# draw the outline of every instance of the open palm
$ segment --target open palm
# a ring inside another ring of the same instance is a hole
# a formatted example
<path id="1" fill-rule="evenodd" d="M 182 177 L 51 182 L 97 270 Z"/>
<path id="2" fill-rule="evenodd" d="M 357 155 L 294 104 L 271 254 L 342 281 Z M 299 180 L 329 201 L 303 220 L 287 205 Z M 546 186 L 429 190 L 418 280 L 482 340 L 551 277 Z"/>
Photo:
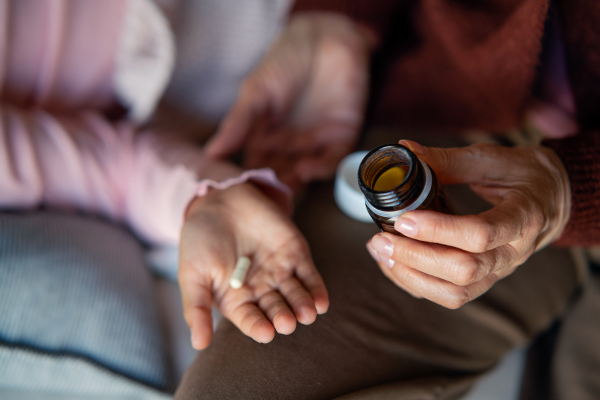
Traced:
<path id="1" fill-rule="evenodd" d="M 326 312 L 329 304 L 326 288 L 312 261 L 307 243 L 288 217 L 256 188 L 249 184 L 243 184 L 221 191 L 213 191 L 205 198 L 198 199 L 190 208 L 181 239 L 179 281 L 183 296 L 184 315 L 192 331 L 192 342 L 195 348 L 201 349 L 207 347 L 212 337 L 211 305 L 213 305 L 245 334 L 262 343 L 266 343 L 272 340 L 276 331 L 283 334 L 293 333 L 297 321 L 303 324 L 312 324 L 318 314 Z M 252 264 L 243 285 L 239 290 L 229 287 L 229 280 L 238 257 L 243 255 L 251 258 Z"/>

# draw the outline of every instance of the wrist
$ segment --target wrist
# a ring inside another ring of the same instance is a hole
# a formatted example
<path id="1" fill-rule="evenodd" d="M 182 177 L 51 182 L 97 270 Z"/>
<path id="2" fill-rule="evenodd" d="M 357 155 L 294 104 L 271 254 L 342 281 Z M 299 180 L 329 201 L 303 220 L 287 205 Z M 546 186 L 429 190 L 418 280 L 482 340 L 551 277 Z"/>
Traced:
<path id="1" fill-rule="evenodd" d="M 538 158 L 548 171 L 556 183 L 555 199 L 556 203 L 554 214 L 554 223 L 549 224 L 547 232 L 544 239 L 540 241 L 537 247 L 538 249 L 550 243 L 555 241 L 561 237 L 568 223 L 570 217 L 572 205 L 571 198 L 571 190 L 569 178 L 567 170 L 564 164 L 558 155 L 553 149 L 543 146 L 538 146 Z"/>
<path id="2" fill-rule="evenodd" d="M 279 206 L 283 211 L 289 215 L 292 213 L 292 193 L 290 189 L 279 180 L 273 170 L 266 168 L 261 169 L 249 170 L 236 177 L 219 182 L 211 179 L 206 179 L 199 182 L 196 193 L 196 197 L 189 204 L 184 214 L 185 221 L 199 205 L 203 203 L 202 199 L 213 193 L 232 193 L 236 194 L 241 191 L 252 191 L 257 192 L 263 196 L 268 198 Z M 230 196 L 221 197 L 221 200 L 227 200 Z M 210 198 L 220 197 L 213 194 Z M 239 190 L 234 189 L 239 187 Z"/>
<path id="3" fill-rule="evenodd" d="M 544 146 L 553 149 L 560 158 L 568 173 L 571 193 L 571 209 L 568 223 L 563 236 L 555 243 L 560 246 L 593 246 L 598 245 L 600 236 L 600 215 L 598 211 L 600 203 L 600 152 L 600 131 L 587 130 L 580 132 L 576 135 L 560 139 L 548 139 L 543 142 Z"/>
<path id="4" fill-rule="evenodd" d="M 245 182 L 220 190 L 211 190 L 204 195 L 194 197 L 189 204 L 185 213 L 185 221 L 187 221 L 190 217 L 203 208 L 209 206 L 218 205 L 216 206 L 228 207 L 231 202 L 238 202 L 246 196 L 255 195 L 259 190 L 255 185 L 249 182 Z"/>

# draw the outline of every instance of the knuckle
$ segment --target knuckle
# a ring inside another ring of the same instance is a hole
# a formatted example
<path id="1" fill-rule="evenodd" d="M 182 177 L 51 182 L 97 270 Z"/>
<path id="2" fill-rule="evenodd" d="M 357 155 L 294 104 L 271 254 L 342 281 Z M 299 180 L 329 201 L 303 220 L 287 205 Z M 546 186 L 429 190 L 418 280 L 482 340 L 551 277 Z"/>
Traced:
<path id="1" fill-rule="evenodd" d="M 446 234 L 447 228 L 442 224 L 434 223 L 430 223 L 427 219 L 420 223 L 423 227 L 422 231 L 429 232 L 431 239 L 434 243 L 439 243 L 443 238 Z"/>
<path id="2" fill-rule="evenodd" d="M 535 248 L 535 243 L 531 243 L 533 244 L 527 248 L 521 258 L 522 262 L 525 262 L 529 257 L 533 255 L 536 249 Z"/>
<path id="3" fill-rule="evenodd" d="M 441 304 L 443 306 L 449 309 L 453 309 L 453 310 L 461 308 L 461 307 L 467 303 L 468 303 L 469 299 L 467 296 L 465 296 L 463 292 L 456 292 L 458 293 L 453 293 L 446 298 L 444 300 Z"/>
<path id="4" fill-rule="evenodd" d="M 453 166 L 456 161 L 456 157 L 453 157 L 451 151 L 444 148 L 438 148 L 438 149 L 436 157 L 440 165 L 444 166 L 444 168 L 450 168 L 451 170 L 452 164 Z"/>
<path id="5" fill-rule="evenodd" d="M 286 313 L 288 309 L 286 305 L 279 301 L 276 302 L 272 304 L 271 304 L 269 308 L 267 309 L 267 313 L 270 319 L 273 319 L 275 316 Z"/>
<path id="6" fill-rule="evenodd" d="M 492 236 L 489 231 L 481 230 L 479 233 L 475 233 L 470 246 L 469 245 L 469 250 L 475 253 L 483 253 L 489 250 L 493 241 Z"/>
<path id="7" fill-rule="evenodd" d="M 487 156 L 497 151 L 499 146 L 487 143 L 477 143 L 479 144 L 475 144 L 468 147 L 469 151 L 471 151 L 472 155 L 477 157 L 478 158 L 482 158 Z"/>
<path id="8" fill-rule="evenodd" d="M 409 276 L 409 272 L 408 268 L 406 268 L 400 265 L 391 269 L 391 274 L 395 279 L 395 280 L 401 284 L 405 284 L 405 283 L 410 281 Z M 386 270 L 389 267 L 385 266 Z"/>
<path id="9" fill-rule="evenodd" d="M 479 217 L 476 218 L 475 223 L 476 228 L 473 235 L 470 248 L 472 252 L 478 253 L 482 253 L 487 251 L 491 248 L 495 238 L 494 230 L 493 225 Z"/>
<path id="10" fill-rule="evenodd" d="M 267 308 L 272 308 L 276 306 L 280 301 L 279 297 L 275 291 L 270 291 L 266 293 L 265 293 L 258 302 L 259 306 Z"/>
<path id="11" fill-rule="evenodd" d="M 531 214 L 531 228 L 536 234 L 541 231 L 545 230 L 549 222 L 545 215 L 545 213 L 541 205 L 533 204 L 533 211 Z"/>
<path id="12" fill-rule="evenodd" d="M 259 320 L 258 315 L 259 311 L 255 309 L 249 309 L 244 312 L 244 314 L 240 316 L 239 321 L 239 325 L 240 327 L 244 327 L 253 326 Z"/>
<path id="13" fill-rule="evenodd" d="M 470 284 L 478 279 L 480 274 L 481 268 L 479 261 L 473 257 L 469 255 L 464 255 L 462 259 L 457 262 L 454 267 L 455 271 L 453 282 L 454 283 L 460 286 L 465 286 Z"/>
<path id="14" fill-rule="evenodd" d="M 460 266 L 457 271 L 456 276 L 453 283 L 458 284 L 456 285 L 464 286 L 468 285 L 474 281 L 477 277 L 477 272 L 474 268 L 467 266 Z"/>
<path id="15" fill-rule="evenodd" d="M 306 291 L 304 289 L 300 288 L 295 288 L 290 292 L 288 296 L 289 300 L 293 303 L 307 303 L 308 301 L 308 295 Z"/>

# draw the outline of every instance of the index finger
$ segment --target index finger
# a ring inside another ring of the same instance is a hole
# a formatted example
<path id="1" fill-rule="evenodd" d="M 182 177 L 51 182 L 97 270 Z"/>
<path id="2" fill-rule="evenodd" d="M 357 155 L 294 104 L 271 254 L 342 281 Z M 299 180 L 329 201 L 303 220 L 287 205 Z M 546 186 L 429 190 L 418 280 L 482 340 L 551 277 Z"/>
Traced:
<path id="1" fill-rule="evenodd" d="M 513 192 L 506 195 L 504 199 L 493 208 L 477 215 L 467 215 L 461 216 L 444 214 L 432 211 L 420 210 L 406 212 L 395 222 L 395 229 L 406 236 L 422 241 L 441 244 L 458 248 L 473 253 L 482 253 L 521 239 L 526 235 L 529 230 L 538 228 L 541 222 L 536 212 L 527 212 L 527 206 L 518 194 Z"/>

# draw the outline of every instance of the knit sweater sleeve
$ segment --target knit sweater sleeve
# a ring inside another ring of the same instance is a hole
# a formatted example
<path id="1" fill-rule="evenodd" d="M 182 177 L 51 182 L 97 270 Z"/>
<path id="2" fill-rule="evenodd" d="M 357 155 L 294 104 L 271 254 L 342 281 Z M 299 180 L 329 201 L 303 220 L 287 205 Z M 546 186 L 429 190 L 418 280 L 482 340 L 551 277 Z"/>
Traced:
<path id="1" fill-rule="evenodd" d="M 558 140 L 546 140 L 543 144 L 553 149 L 558 155 L 565 165 L 570 181 L 572 197 L 572 207 L 569 222 L 561 238 L 555 244 L 563 246 L 574 245 L 584 246 L 600 244 L 600 130 Z"/>
<path id="2" fill-rule="evenodd" d="M 379 43 L 385 38 L 389 31 L 399 9 L 404 1 L 398 0 L 383 0 L 379 1 L 374 5 L 372 1 L 358 0 L 296 0 L 291 10 L 291 14 L 302 12 L 318 11 L 323 12 L 332 12 L 342 14 L 347 16 L 357 23 L 371 31 L 376 37 Z"/>

